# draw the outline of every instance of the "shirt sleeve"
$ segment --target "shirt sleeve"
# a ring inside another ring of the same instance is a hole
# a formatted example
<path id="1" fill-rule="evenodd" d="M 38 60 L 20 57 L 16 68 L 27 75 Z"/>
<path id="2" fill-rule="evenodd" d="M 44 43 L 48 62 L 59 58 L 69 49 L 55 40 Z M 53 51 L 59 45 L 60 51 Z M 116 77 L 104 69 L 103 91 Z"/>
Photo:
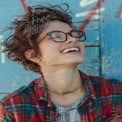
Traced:
<path id="1" fill-rule="evenodd" d="M 10 118 L 4 108 L 2 103 L 0 101 L 0 122 L 16 122 L 11 118 Z"/>

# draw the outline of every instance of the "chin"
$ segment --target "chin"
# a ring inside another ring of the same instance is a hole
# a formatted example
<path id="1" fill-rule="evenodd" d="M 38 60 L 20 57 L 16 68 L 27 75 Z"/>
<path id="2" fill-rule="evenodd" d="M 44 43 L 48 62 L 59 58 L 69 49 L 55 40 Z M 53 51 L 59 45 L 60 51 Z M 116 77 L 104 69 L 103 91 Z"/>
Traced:
<path id="1" fill-rule="evenodd" d="M 75 58 L 70 60 L 69 62 L 78 63 L 82 63 L 84 60 L 84 58 L 80 58 L 82 57 L 78 58 Z"/>
<path id="2" fill-rule="evenodd" d="M 75 58 L 77 57 L 74 57 L 70 58 L 63 58 L 57 59 L 55 63 L 49 65 L 55 66 L 68 65 L 75 65 L 73 64 L 78 65 L 82 63 L 83 63 L 84 59 L 83 57 L 79 57 Z"/>
<path id="3" fill-rule="evenodd" d="M 83 63 L 84 59 L 76 60 L 77 59 L 73 60 L 66 60 L 68 61 L 64 60 L 65 61 L 61 64 L 68 65 L 78 65 L 82 63 Z"/>

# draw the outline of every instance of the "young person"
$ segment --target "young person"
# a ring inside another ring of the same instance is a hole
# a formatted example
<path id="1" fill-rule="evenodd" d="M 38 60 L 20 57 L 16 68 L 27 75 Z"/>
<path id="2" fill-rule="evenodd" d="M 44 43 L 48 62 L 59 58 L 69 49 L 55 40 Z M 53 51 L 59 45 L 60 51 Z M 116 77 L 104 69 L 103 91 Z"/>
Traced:
<path id="1" fill-rule="evenodd" d="M 40 74 L 40 78 L 35 79 L 28 85 L 20 88 L 9 94 L 3 98 L 0 102 L 0 122 L 101 122 L 105 121 L 105 122 L 117 120 L 122 120 L 121 114 L 122 110 L 122 85 L 119 81 L 112 79 L 106 79 L 96 76 L 90 76 L 77 69 L 77 65 L 83 62 L 84 58 L 84 42 L 86 37 L 84 32 L 76 29 L 72 22 L 71 17 L 68 13 L 68 9 L 64 11 L 60 6 L 57 5 L 53 6 L 42 6 L 28 7 L 28 13 L 20 17 L 14 21 L 10 28 L 14 30 L 14 33 L 5 40 L 3 44 L 6 47 L 4 51 L 8 51 L 8 57 L 14 61 L 19 62 L 23 65 L 26 70 L 30 70 Z"/>

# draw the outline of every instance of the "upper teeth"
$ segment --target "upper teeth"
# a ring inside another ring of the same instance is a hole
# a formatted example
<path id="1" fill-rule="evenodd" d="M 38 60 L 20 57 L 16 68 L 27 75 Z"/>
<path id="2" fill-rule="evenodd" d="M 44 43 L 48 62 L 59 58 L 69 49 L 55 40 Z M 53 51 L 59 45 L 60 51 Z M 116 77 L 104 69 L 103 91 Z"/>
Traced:
<path id="1" fill-rule="evenodd" d="M 79 51 L 79 49 L 77 48 L 67 48 L 69 49 L 65 49 L 61 52 L 64 53 L 66 53 L 70 51 Z"/>

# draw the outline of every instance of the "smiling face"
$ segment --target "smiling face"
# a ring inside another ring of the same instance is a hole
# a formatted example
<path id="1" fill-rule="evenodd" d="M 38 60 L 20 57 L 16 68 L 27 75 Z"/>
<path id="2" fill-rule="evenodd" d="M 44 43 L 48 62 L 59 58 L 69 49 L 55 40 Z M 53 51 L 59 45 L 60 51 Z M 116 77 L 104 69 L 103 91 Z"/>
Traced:
<path id="1" fill-rule="evenodd" d="M 81 63 L 83 62 L 84 58 L 84 46 L 83 42 L 78 41 L 78 39 L 73 37 L 69 35 L 68 36 L 67 41 L 58 43 L 54 41 L 53 40 L 50 36 L 48 36 L 42 40 L 40 41 L 38 45 L 41 53 L 40 60 L 41 61 L 37 63 L 42 67 L 45 65 L 48 66 L 76 66 Z M 52 21 L 54 22 L 50 22 L 48 26 L 40 36 L 39 38 L 41 38 L 41 37 L 49 32 L 54 31 L 61 31 L 67 33 L 73 30 L 68 24 L 58 21 Z"/>

